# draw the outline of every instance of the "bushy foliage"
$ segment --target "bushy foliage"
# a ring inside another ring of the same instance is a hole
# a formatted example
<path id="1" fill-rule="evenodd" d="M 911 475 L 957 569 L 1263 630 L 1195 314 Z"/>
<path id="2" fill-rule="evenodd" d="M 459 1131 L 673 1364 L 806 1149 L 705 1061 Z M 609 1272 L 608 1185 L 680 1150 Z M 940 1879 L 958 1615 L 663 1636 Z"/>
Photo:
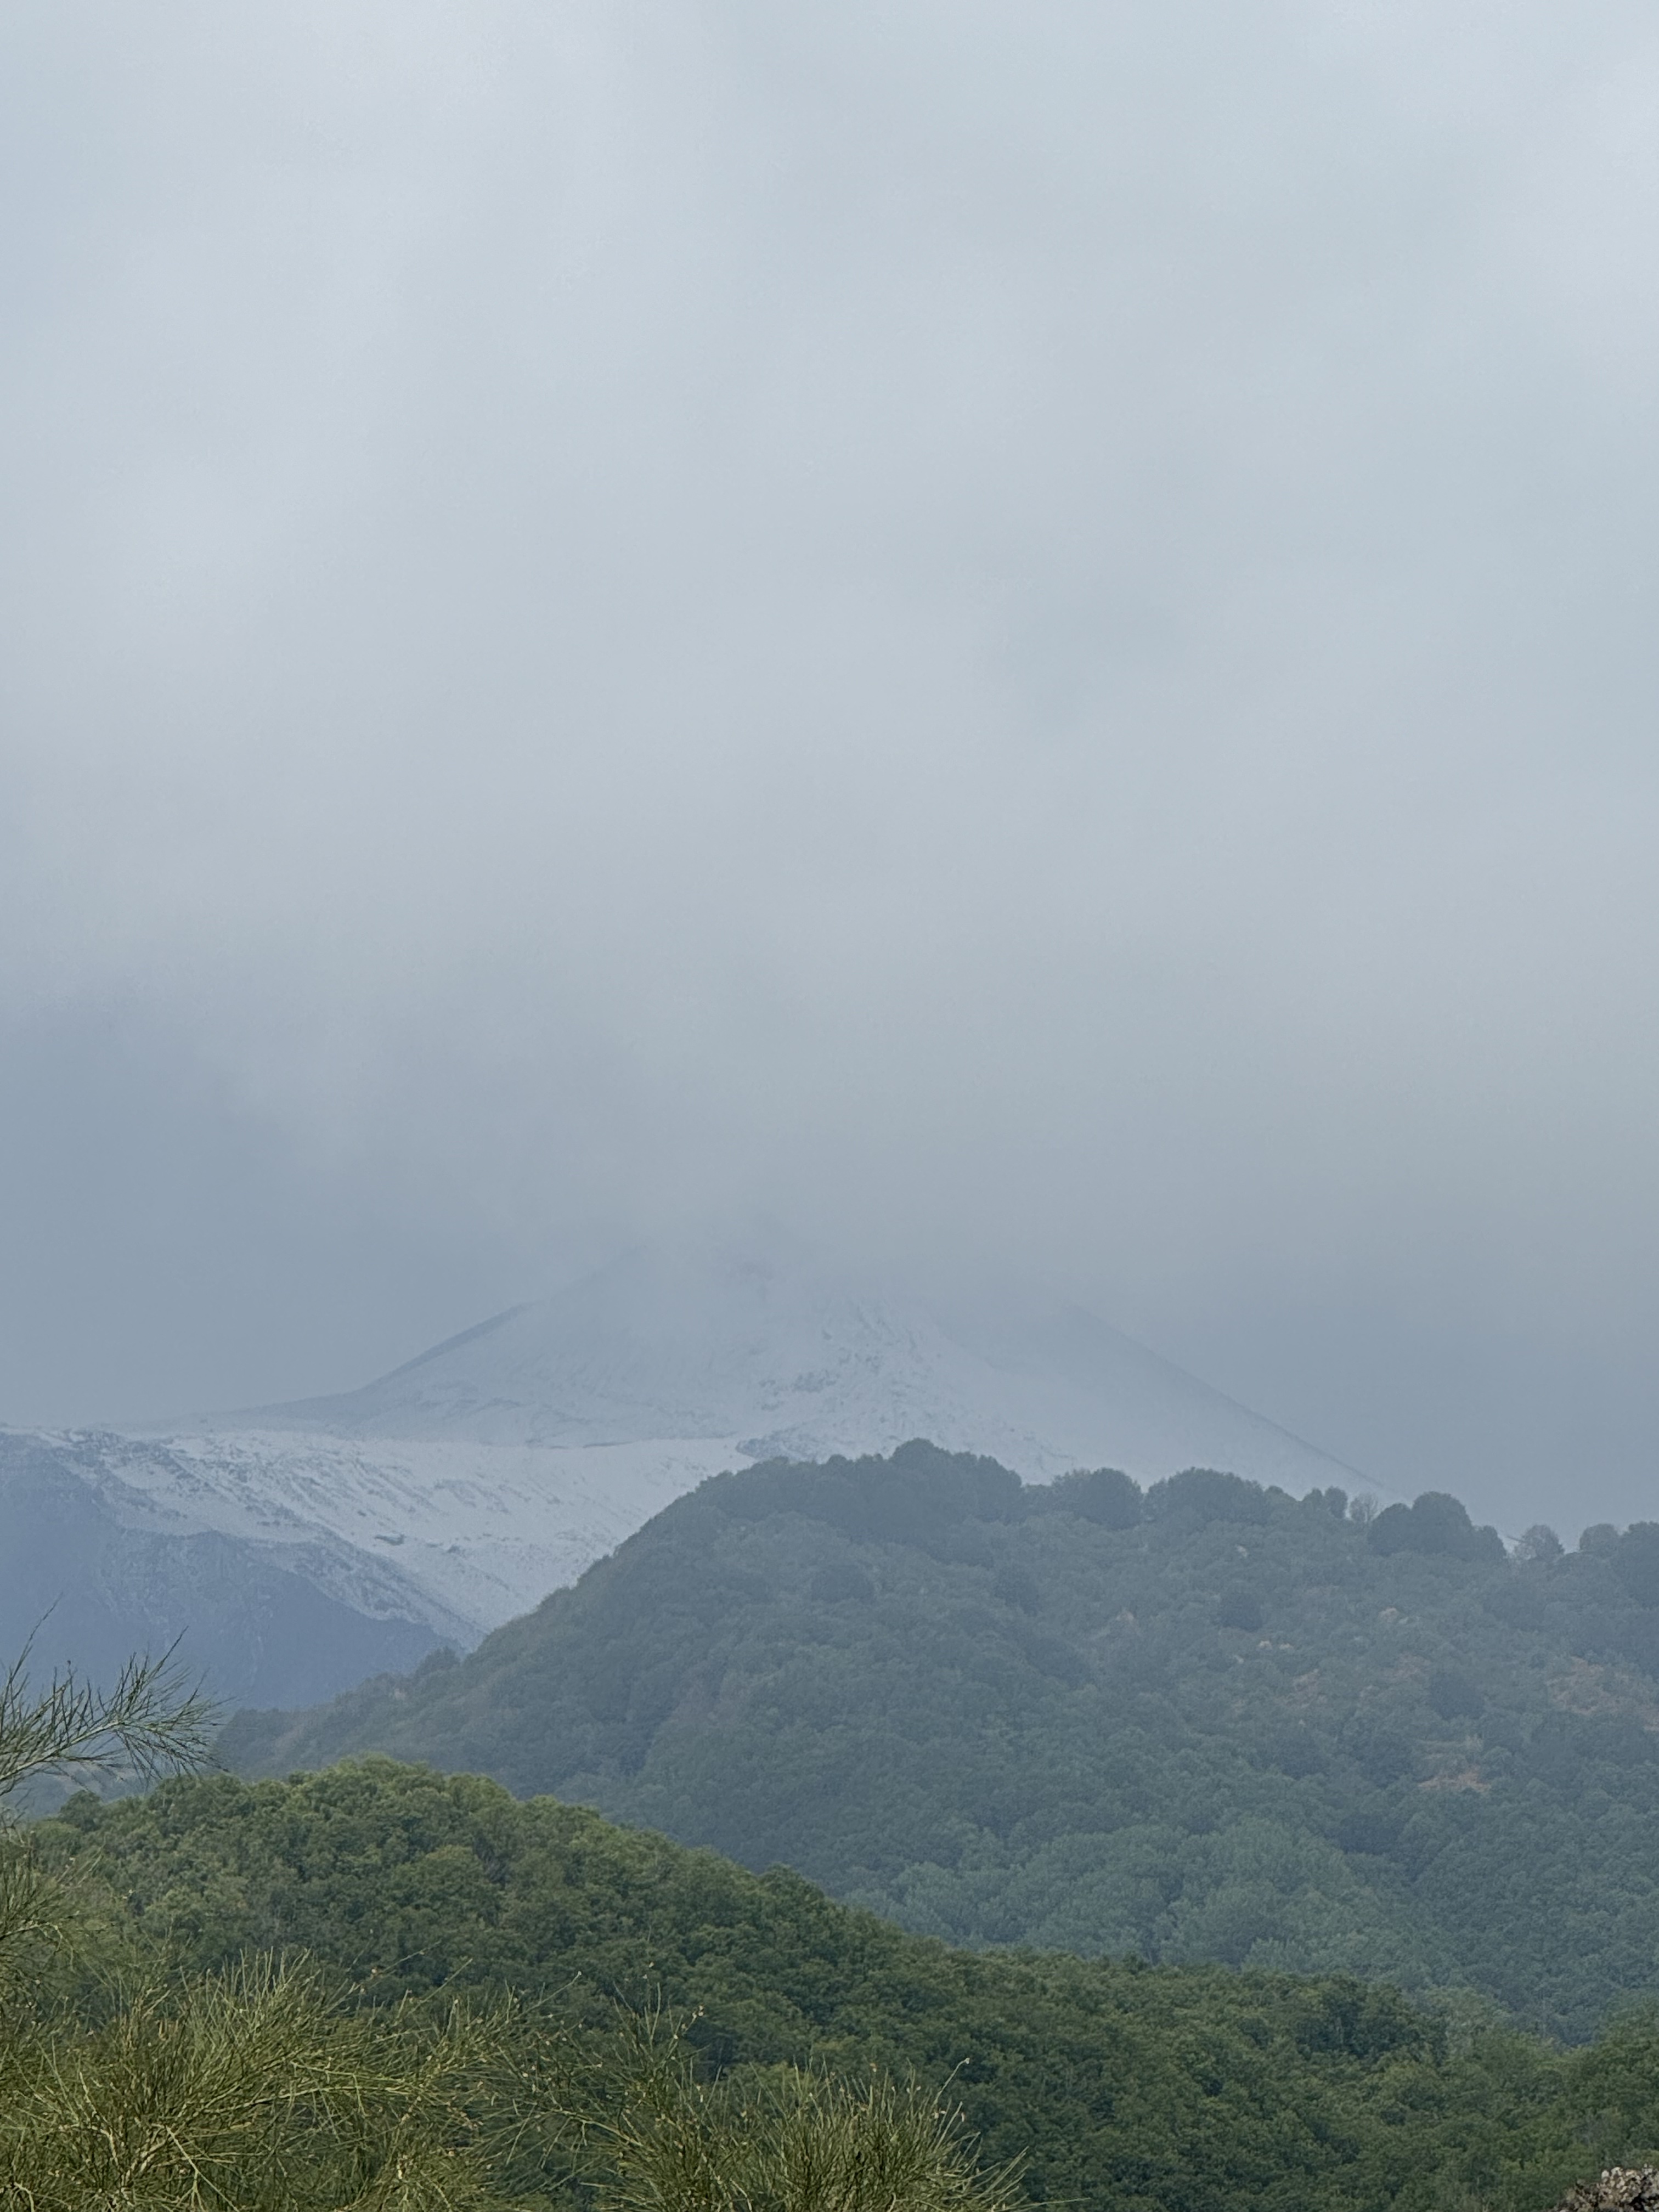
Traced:
<path id="1" fill-rule="evenodd" d="M 1426 1555 L 1498 1564 L 1504 1559 L 1504 1548 L 1495 1528 L 1475 1528 L 1462 1502 L 1447 1493 L 1424 1492 L 1411 1505 L 1392 1504 L 1376 1517 L 1368 1532 L 1370 1548 L 1380 1553 L 1416 1552 Z"/>
<path id="2" fill-rule="evenodd" d="M 458 2011 L 437 2026 L 408 2009 L 387 2018 L 343 2014 L 313 1970 L 255 1955 L 215 1976 L 167 1977 L 124 1994 L 107 2018 L 88 2021 L 71 2014 L 12 2022 L 0 2039 L 0 2202 L 43 2212 L 85 2212 L 88 2207 L 235 2207 L 245 2212 L 332 2212 L 332 2207 L 455 2208 L 500 2203 L 480 2147 L 496 2074 L 509 2063 L 490 2026 Z"/>
<path id="3" fill-rule="evenodd" d="M 1021 2201 L 1015 2166 L 988 2173 L 977 2164 L 959 2106 L 913 2081 L 901 2087 L 879 2073 L 852 2084 L 816 2069 L 786 2065 L 713 2074 L 699 2063 L 694 2046 L 657 2012 L 623 2017 L 584 2069 L 572 2069 L 554 2130 L 579 2148 L 578 2174 L 614 2212 L 1012 2212 Z"/>
<path id="4" fill-rule="evenodd" d="M 215 1973 L 182 1972 L 161 1951 L 138 1940 L 121 1911 L 99 1917 L 70 1858 L 47 1853 L 9 1811 L 0 1821 L 0 2203 L 21 2212 L 175 2212 L 216 2206 L 254 2212 L 331 2212 L 349 2206 L 406 2212 L 498 2203 L 478 2147 L 491 2068 L 507 2064 L 506 2047 L 486 2024 L 454 2008 L 437 2021 L 407 2003 L 383 2014 L 362 2014 L 332 2000 L 315 1969 L 267 1955 L 243 1954 Z M 33 1689 L 24 1657 L 0 1684 L 0 1807 L 31 1784 L 58 1778 L 150 1778 L 160 1767 L 198 1765 L 205 1753 L 208 1711 L 160 1666 L 135 1662 L 105 1695 L 69 1674 Z M 82 1954 L 79 1977 L 64 1970 L 72 1952 Z"/>
<path id="5" fill-rule="evenodd" d="M 1659 1993 L 1659 1902 L 1651 1844 L 1659 1803 L 1659 1543 L 1651 1529 L 1591 1531 L 1571 1554 L 1537 1533 L 1520 1559 L 1443 1493 L 1358 1519 L 1339 1490 L 1300 1499 L 1215 1471 L 1193 1470 L 1142 1492 L 1110 1469 L 1025 1487 L 1000 1468 L 910 1444 L 887 1460 L 768 1466 L 705 1482 L 582 1577 L 454 1666 L 370 1686 L 307 1717 L 242 1716 L 225 1747 L 244 1771 L 276 1771 L 372 1747 L 496 1776 L 518 1793 L 550 1790 L 760 1867 L 780 1861 L 915 1929 L 963 1944 L 1011 1944 L 1396 1978 L 1413 1990 L 1472 1987 L 1552 2034 L 1588 2038 L 1612 2003 Z"/>

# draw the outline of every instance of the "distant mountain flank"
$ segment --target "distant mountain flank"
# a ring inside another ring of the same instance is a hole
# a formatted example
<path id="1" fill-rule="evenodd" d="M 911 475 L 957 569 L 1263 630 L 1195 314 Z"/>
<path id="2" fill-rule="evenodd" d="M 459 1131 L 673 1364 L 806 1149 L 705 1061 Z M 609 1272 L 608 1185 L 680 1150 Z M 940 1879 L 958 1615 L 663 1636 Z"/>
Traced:
<path id="1" fill-rule="evenodd" d="M 452 1638 L 413 1605 L 401 1578 L 362 1551 L 334 1540 L 316 1523 L 292 1527 L 283 1541 L 252 1540 L 216 1527 L 188 1502 L 190 1468 L 164 1448 L 100 1431 L 62 1435 L 0 1431 L 0 1626 L 8 1664 L 28 1646 L 30 1666 L 44 1674 L 71 1665 L 85 1677 L 108 1684 L 135 1651 L 158 1656 L 175 1647 L 179 1664 L 229 1703 L 291 1698 L 300 1683 L 323 1698 L 386 1668 L 407 1668 Z M 167 1495 L 170 1485 L 187 1498 L 181 1507 Z"/>
<path id="2" fill-rule="evenodd" d="M 240 1702 L 305 1703 L 444 1643 L 462 1650 L 575 1577 L 664 1507 L 712 1474 L 768 1459 L 889 1452 L 911 1437 L 993 1457 L 1028 1480 L 1045 1481 L 1076 1466 L 1115 1465 L 1147 1481 L 1195 1463 L 1220 1467 L 1297 1492 L 1352 1479 L 1340 1464 L 1075 1308 L 1003 1310 L 955 1318 L 840 1277 L 787 1238 L 656 1246 L 629 1253 L 560 1293 L 485 1320 L 356 1391 L 144 1431 L 0 1431 L 0 1504 L 21 1570 L 15 1602 L 0 1595 L 0 1634 L 20 1644 L 45 1603 L 71 1589 L 94 1648 L 175 1638 L 222 1693 Z M 236 1624 L 265 1617 L 236 1593 L 289 1588 L 288 1577 L 324 1607 L 298 1649 Z M 81 1525 L 96 1525 L 109 1570 L 76 1581 Z M 212 1539 L 213 1576 L 182 1571 Z"/>

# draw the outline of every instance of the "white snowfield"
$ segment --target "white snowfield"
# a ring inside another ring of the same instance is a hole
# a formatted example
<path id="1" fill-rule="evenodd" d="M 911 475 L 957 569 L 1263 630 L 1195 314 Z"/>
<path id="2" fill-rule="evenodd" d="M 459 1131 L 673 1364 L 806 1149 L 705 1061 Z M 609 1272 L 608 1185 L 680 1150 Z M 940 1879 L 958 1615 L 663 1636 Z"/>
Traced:
<path id="1" fill-rule="evenodd" d="M 182 1434 L 58 1437 L 86 1478 L 181 1529 L 214 1530 L 312 1561 L 307 1571 L 368 1613 L 406 1613 L 463 1647 L 580 1573 L 678 1496 L 714 1472 L 768 1458 L 885 1452 L 912 1437 L 992 1456 L 1033 1480 L 1081 1466 L 1115 1465 L 1146 1481 L 1194 1464 L 1219 1467 L 1295 1491 L 1353 1480 L 1352 1471 L 1077 1310 L 955 1321 L 842 1284 L 790 1247 L 765 1249 L 636 1251 L 555 1297 L 502 1313 L 356 1393 L 207 1421 Z"/>
<path id="2" fill-rule="evenodd" d="M 332 1596 L 371 1617 L 420 1620 L 461 1650 L 567 1583 L 704 1476 L 745 1462 L 717 1442 L 564 1449 L 451 1441 L 360 1439 L 253 1428 L 149 1438 L 88 1431 L 49 1439 L 72 1450 L 80 1472 L 122 1518 L 185 1534 L 208 1530 L 267 1547 Z"/>

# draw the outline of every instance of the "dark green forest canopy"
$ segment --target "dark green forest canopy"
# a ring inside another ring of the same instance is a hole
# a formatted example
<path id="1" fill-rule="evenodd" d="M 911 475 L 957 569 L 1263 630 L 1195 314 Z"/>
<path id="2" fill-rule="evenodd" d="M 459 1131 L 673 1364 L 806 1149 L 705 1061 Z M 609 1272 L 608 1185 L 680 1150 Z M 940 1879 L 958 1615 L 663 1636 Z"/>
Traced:
<path id="1" fill-rule="evenodd" d="M 185 1781 L 109 1806 L 82 1796 L 36 1832 L 48 1856 L 94 1875 L 123 1923 L 195 1969 L 213 1969 L 251 1950 L 302 1946 L 347 1978 L 358 2003 L 511 1988 L 602 2048 L 616 1998 L 699 2010 L 690 2033 L 710 2069 L 809 2060 L 859 2078 L 873 2064 L 935 2086 L 952 2082 L 990 2164 L 1023 2156 L 1030 2199 L 1102 2212 L 1383 2212 L 1482 2202 L 1502 2212 L 1542 2212 L 1576 2176 L 1659 2144 L 1659 2026 L 1636 2016 L 1590 2049 L 1568 2054 L 1504 2027 L 1435 2019 L 1383 1985 L 1071 1958 L 961 1953 L 834 1903 L 791 1872 L 759 1875 L 547 1799 L 518 1802 L 490 1783 L 372 1760 L 287 1782 Z"/>
<path id="2" fill-rule="evenodd" d="M 994 1464 L 913 1444 L 885 1460 L 766 1466 L 709 1480 L 466 1659 L 373 1685 L 308 1716 L 242 1715 L 226 1737 L 227 1755 L 246 1772 L 275 1772 L 370 1748 L 495 1776 L 519 1795 L 550 1790 L 759 1868 L 778 1862 L 913 1929 L 956 1942 L 1394 1978 L 1411 1990 L 1471 1987 L 1551 2033 L 1583 2039 L 1620 2002 L 1659 1988 L 1659 1528 L 1590 1531 L 1577 1552 L 1515 1559 L 1451 1498 L 1433 1493 L 1358 1523 L 1338 1492 L 1294 1498 L 1225 1474 L 1195 1470 L 1142 1492 L 1108 1469 L 1031 1487 Z"/>

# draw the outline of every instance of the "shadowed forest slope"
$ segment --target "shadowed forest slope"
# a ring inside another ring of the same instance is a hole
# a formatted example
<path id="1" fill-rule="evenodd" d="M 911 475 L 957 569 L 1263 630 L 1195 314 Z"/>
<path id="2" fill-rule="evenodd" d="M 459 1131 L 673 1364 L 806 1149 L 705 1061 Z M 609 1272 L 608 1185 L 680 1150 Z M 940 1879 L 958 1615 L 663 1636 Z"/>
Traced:
<path id="1" fill-rule="evenodd" d="M 1410 1988 L 1468 1986 L 1533 2027 L 1580 2039 L 1627 1996 L 1659 1994 L 1659 1527 L 1594 1530 L 1569 1554 L 1541 1538 L 1518 1560 L 1450 1498 L 1432 1494 L 1360 1523 L 1336 1491 L 1302 1498 L 1200 1470 L 1140 1490 L 1109 1470 L 1029 1487 L 994 1464 L 913 1444 L 884 1461 L 769 1465 L 709 1480 L 460 1663 L 437 1660 L 301 1716 L 240 1715 L 224 1748 L 243 1771 L 279 1771 L 371 1748 L 496 1777 L 519 1795 L 549 1790 L 761 1868 L 776 1861 L 913 1929 L 953 1942 L 1394 1978 Z"/>

